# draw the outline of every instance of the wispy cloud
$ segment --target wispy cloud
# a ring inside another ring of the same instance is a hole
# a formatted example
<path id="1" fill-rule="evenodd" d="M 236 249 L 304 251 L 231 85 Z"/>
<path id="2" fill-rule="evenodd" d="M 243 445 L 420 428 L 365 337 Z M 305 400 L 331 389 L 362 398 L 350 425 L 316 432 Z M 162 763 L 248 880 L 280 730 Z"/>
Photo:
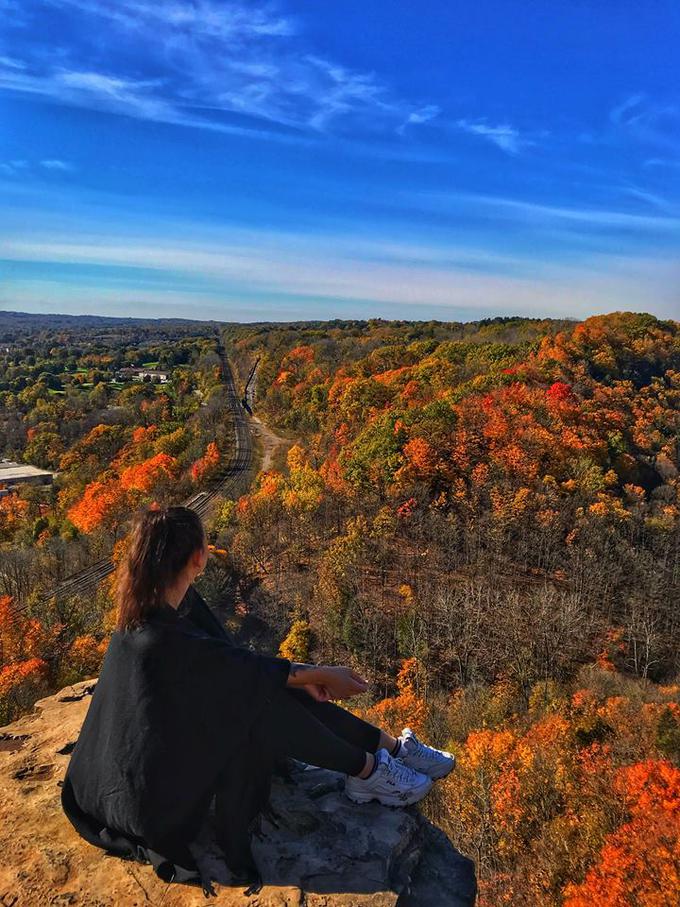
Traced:
<path id="1" fill-rule="evenodd" d="M 463 204 L 473 208 L 483 207 L 494 211 L 496 217 L 506 214 L 515 221 L 521 219 L 539 226 L 548 224 L 572 223 L 582 230 L 588 226 L 605 230 L 621 230 L 673 235 L 680 236 L 680 216 L 665 216 L 654 214 L 641 214 L 598 207 L 574 207 L 548 204 L 500 196 L 460 192 L 446 193 L 419 193 L 412 198 L 415 205 L 433 207 L 437 210 L 450 210 L 454 204 Z M 649 194 L 639 190 L 646 202 L 652 200 Z"/>
<path id="2" fill-rule="evenodd" d="M 676 103 L 653 100 L 643 93 L 636 93 L 628 96 L 610 111 L 609 119 L 617 129 L 624 130 L 632 137 L 643 143 L 658 147 L 676 154 L 680 151 L 680 106 Z"/>
<path id="3" fill-rule="evenodd" d="M 492 143 L 507 153 L 513 155 L 517 154 L 526 146 L 534 144 L 534 141 L 522 135 L 519 130 L 508 124 L 491 125 L 483 121 L 473 122 L 466 119 L 458 119 L 455 124 L 458 129 L 473 135 L 478 136 Z"/>
<path id="4" fill-rule="evenodd" d="M 641 113 L 642 105 L 645 100 L 645 95 L 641 93 L 636 93 L 628 96 L 611 110 L 609 116 L 610 121 L 616 125 L 624 124 L 628 125 L 633 123 L 640 119 Z"/>
<path id="5" fill-rule="evenodd" d="M 0 66 L 4 67 L 7 69 L 21 70 L 25 68 L 25 64 L 21 61 L 13 58 L 9 56 L 0 55 Z"/>
<path id="6" fill-rule="evenodd" d="M 151 200 L 139 198 L 133 207 L 97 191 L 73 204 L 66 182 L 51 180 L 40 188 L 22 180 L 13 182 L 7 207 L 0 211 L 0 258 L 6 261 L 0 303 L 23 309 L 32 300 L 54 311 L 55 299 L 73 305 L 77 299 L 89 312 L 127 301 L 129 314 L 142 299 L 163 313 L 163 301 L 176 299 L 183 315 L 198 315 L 199 305 L 226 319 L 251 320 L 253 306 L 263 306 L 263 318 L 312 317 L 322 310 L 325 317 L 455 317 L 505 313 L 587 315 L 597 311 L 633 308 L 677 318 L 680 272 L 677 259 L 663 251 L 680 236 L 680 220 L 654 212 L 637 215 L 624 211 L 544 204 L 488 194 L 403 190 L 381 194 L 382 201 L 393 203 L 396 217 L 371 221 L 366 211 L 359 222 L 353 215 L 319 223 L 300 218 L 278 227 L 266 219 L 221 221 L 160 212 Z M 420 232 L 411 212 L 416 209 L 436 212 L 439 229 Z M 19 197 L 26 198 L 20 223 L 11 215 Z M 490 238 L 483 227 L 495 223 L 498 235 Z M 541 240 L 557 236 L 550 251 Z M 446 212 L 451 230 L 438 217 Z"/>
<path id="7" fill-rule="evenodd" d="M 198 104 L 186 109 L 158 93 L 164 83 L 163 79 L 145 80 L 135 80 L 89 71 L 54 69 L 46 74 L 4 72 L 0 68 L 0 87 L 12 91 L 49 98 L 59 103 L 124 115 L 138 119 L 204 129 L 238 135 L 262 136 L 266 134 L 262 128 L 240 126 L 202 117 Z"/>
<path id="8" fill-rule="evenodd" d="M 635 185 L 627 184 L 621 187 L 621 191 L 626 195 L 639 200 L 650 206 L 670 215 L 676 215 L 680 210 L 665 199 L 657 194 Z"/>
<path id="9" fill-rule="evenodd" d="M 417 125 L 425 123 L 439 116 L 441 112 L 441 108 L 437 105 L 431 104 L 411 112 L 402 123 L 398 126 L 396 131 L 400 134 L 404 134 L 407 127 L 411 125 Z"/>
<path id="10" fill-rule="evenodd" d="M 145 2 L 141 0 L 119 0 L 114 4 L 103 0 L 45 0 L 45 5 L 65 9 L 70 8 L 79 13 L 86 13 L 117 23 L 126 29 L 146 32 L 149 27 L 183 29 L 192 34 L 210 38 L 225 39 L 242 39 L 248 36 L 286 36 L 297 32 L 297 24 L 290 18 L 276 13 L 272 4 L 240 4 L 233 2 L 216 2 L 212 0 L 161 0 L 157 2 Z"/>
<path id="11" fill-rule="evenodd" d="M 644 167 L 661 168 L 680 169 L 680 159 L 673 160 L 658 158 L 651 158 L 644 161 Z"/>
<path id="12" fill-rule="evenodd" d="M 9 176 L 15 176 L 24 172 L 29 166 L 28 161 L 21 159 L 23 160 L 15 160 L 0 162 L 0 173 Z"/>
<path id="13" fill-rule="evenodd" d="M 40 165 L 47 170 L 63 172 L 71 172 L 74 168 L 70 162 L 59 159 L 45 159 L 40 161 Z"/>
<path id="14" fill-rule="evenodd" d="M 273 5 L 235 0 L 219 3 L 214 0 L 119 0 L 115 3 L 92 0 L 28 0 L 26 5 L 36 16 L 46 7 L 64 20 L 74 38 L 68 48 L 55 48 L 55 65 L 44 47 L 33 42 L 28 29 L 23 30 L 23 40 L 14 42 L 12 58 L 0 58 L 0 89 L 45 96 L 61 103 L 104 110 L 137 118 L 227 132 L 272 136 L 311 135 L 327 132 L 393 132 L 405 123 L 420 124 L 438 114 L 438 107 L 396 97 L 374 73 L 357 71 L 311 51 L 295 19 L 281 14 Z M 107 29 L 107 43 L 101 42 L 102 27 Z"/>
<path id="15" fill-rule="evenodd" d="M 40 160 L 36 165 L 29 161 L 24 159 L 0 162 L 0 173 L 6 176 L 19 176 L 29 174 L 37 166 L 45 170 L 64 173 L 73 171 L 75 169 L 72 163 L 64 160 L 53 158 Z"/>
<path id="16" fill-rule="evenodd" d="M 49 237 L 0 241 L 0 256 L 25 265 L 25 277 L 5 286 L 4 302 L 36 300 L 38 294 L 52 305 L 66 286 L 71 303 L 81 289 L 90 311 L 106 299 L 131 306 L 140 300 L 166 307 L 173 297 L 183 308 L 182 314 L 197 315 L 198 303 L 220 307 L 223 319 L 246 320 L 252 318 L 243 299 L 268 300 L 270 314 L 294 302 L 296 317 L 303 317 L 305 306 L 324 300 L 326 317 L 334 317 L 351 305 L 354 315 L 396 314 L 389 306 L 408 306 L 399 317 L 421 318 L 437 308 L 442 318 L 464 308 L 470 317 L 491 313 L 587 316 L 595 311 L 643 308 L 669 314 L 676 298 L 671 288 L 678 279 L 677 266 L 664 260 L 630 261 L 626 256 L 611 257 L 577 267 L 534 267 L 521 276 L 474 271 L 460 264 L 434 262 L 415 271 L 411 265 L 388 252 L 381 262 L 357 256 L 350 240 L 309 247 L 302 236 L 296 246 L 266 234 L 197 247 L 159 237 L 120 242 L 120 238 L 100 236 L 96 243 L 84 236 L 61 242 Z M 77 284 L 72 281 L 75 263 L 87 266 Z M 60 276 L 55 266 L 62 262 L 69 270 Z"/>

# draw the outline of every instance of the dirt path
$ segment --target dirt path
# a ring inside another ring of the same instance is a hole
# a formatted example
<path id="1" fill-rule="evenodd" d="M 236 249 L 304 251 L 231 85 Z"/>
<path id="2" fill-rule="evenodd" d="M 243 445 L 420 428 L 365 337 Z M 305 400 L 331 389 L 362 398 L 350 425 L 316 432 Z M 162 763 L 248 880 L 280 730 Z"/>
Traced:
<path id="1" fill-rule="evenodd" d="M 278 435 L 270 428 L 261 421 L 258 416 L 253 415 L 250 420 L 250 424 L 253 435 L 259 440 L 262 451 L 262 458 L 259 468 L 262 471 L 267 471 L 272 468 L 275 454 L 280 448 L 293 446 L 294 441 L 282 437 Z"/>

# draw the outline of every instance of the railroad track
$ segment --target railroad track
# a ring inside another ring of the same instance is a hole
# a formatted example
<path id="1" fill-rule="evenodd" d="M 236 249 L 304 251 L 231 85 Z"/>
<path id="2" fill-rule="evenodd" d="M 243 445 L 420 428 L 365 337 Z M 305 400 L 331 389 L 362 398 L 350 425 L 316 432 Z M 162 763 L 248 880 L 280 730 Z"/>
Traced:
<path id="1" fill-rule="evenodd" d="M 196 493 L 181 503 L 197 512 L 202 519 L 206 516 L 213 501 L 220 496 L 235 495 L 244 491 L 252 464 L 253 452 L 251 432 L 242 403 L 237 394 L 232 371 L 222 344 L 218 341 L 218 351 L 221 361 L 227 401 L 231 410 L 234 422 L 234 446 L 231 458 L 211 481 L 209 488 Z M 111 574 L 115 568 L 111 558 L 102 558 L 86 568 L 67 577 L 42 597 L 45 601 L 52 598 L 92 592 L 102 580 Z"/>

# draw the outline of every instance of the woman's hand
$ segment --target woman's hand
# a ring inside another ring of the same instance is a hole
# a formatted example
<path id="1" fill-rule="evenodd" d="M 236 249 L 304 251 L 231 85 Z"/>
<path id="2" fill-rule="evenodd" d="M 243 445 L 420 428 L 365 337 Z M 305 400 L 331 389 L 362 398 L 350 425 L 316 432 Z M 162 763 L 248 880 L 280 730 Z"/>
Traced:
<path id="1" fill-rule="evenodd" d="M 368 689 L 368 682 L 360 675 L 349 667 L 335 666 L 322 666 L 323 675 L 322 684 L 331 699 L 345 699 L 364 692 Z"/>
<path id="2" fill-rule="evenodd" d="M 308 688 L 308 692 L 321 702 L 330 699 L 344 699 L 365 692 L 368 688 L 368 683 L 363 677 L 349 667 L 321 665 L 310 665 L 291 662 L 286 686 Z"/>
<path id="3" fill-rule="evenodd" d="M 325 686 L 321 684 L 309 683 L 301 687 L 309 693 L 309 695 L 317 701 L 322 702 L 328 701 L 332 698 Z"/>

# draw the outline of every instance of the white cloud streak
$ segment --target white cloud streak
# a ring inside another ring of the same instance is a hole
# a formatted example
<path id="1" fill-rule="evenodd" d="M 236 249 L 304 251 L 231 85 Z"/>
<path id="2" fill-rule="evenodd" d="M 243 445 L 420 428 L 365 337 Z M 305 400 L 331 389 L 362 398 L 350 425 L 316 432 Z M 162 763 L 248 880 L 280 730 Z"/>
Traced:
<path id="1" fill-rule="evenodd" d="M 21 61 L 8 56 L 0 55 L 0 66 L 1 66 L 7 69 L 22 70 L 25 68 L 25 64 Z"/>
<path id="2" fill-rule="evenodd" d="M 438 105 L 430 104 L 409 113 L 404 122 L 397 127 L 397 133 L 404 134 L 408 126 L 413 125 L 418 125 L 429 122 L 440 115 L 441 109 Z"/>
<path id="3" fill-rule="evenodd" d="M 504 215 L 518 222 L 523 219 L 538 224 L 572 223 L 584 227 L 590 226 L 613 230 L 623 229 L 640 232 L 676 234 L 680 237 L 680 217 L 631 213 L 601 208 L 583 208 L 544 204 L 505 197 L 461 192 L 457 193 L 421 193 L 405 196 L 421 207 L 432 208 L 439 211 L 450 210 L 454 204 L 463 204 L 476 207 L 482 206 L 495 211 L 496 215 Z M 643 193 L 646 201 L 650 201 L 649 193 Z"/>
<path id="4" fill-rule="evenodd" d="M 611 122 L 617 125 L 633 122 L 640 117 L 640 105 L 645 101 L 645 96 L 640 93 L 630 95 L 612 109 L 609 116 Z"/>
<path id="5" fill-rule="evenodd" d="M 614 127 L 641 143 L 654 146 L 677 155 L 680 151 L 680 107 L 674 103 L 662 103 L 649 99 L 644 93 L 636 93 L 627 97 L 610 111 L 609 118 Z"/>
<path id="6" fill-rule="evenodd" d="M 74 169 L 73 165 L 69 162 L 59 159 L 45 159 L 40 161 L 40 165 L 45 169 L 49 171 L 70 172 Z"/>
<path id="7" fill-rule="evenodd" d="M 25 176 L 29 176 L 35 167 L 32 163 L 24 159 L 0 162 L 0 174 L 10 177 Z M 53 158 L 38 161 L 38 166 L 48 171 L 63 173 L 71 172 L 76 168 L 69 162 L 64 160 Z"/>
<path id="8" fill-rule="evenodd" d="M 0 171 L 3 175 L 12 177 L 23 174 L 29 166 L 28 161 L 24 160 L 10 160 L 12 161 L 0 162 Z"/>
<path id="9" fill-rule="evenodd" d="M 459 119 L 456 123 L 457 128 L 472 135 L 478 136 L 492 143 L 505 152 L 512 155 L 516 155 L 526 146 L 534 144 L 533 141 L 521 135 L 517 129 L 508 124 L 490 125 L 482 121 L 474 122 L 464 119 Z"/>
<path id="10" fill-rule="evenodd" d="M 260 5 L 217 2 L 213 0 L 160 0 L 156 2 L 144 2 L 140 0 L 119 0 L 115 3 L 99 0 L 45 0 L 45 4 L 54 8 L 71 9 L 78 13 L 86 13 L 117 24 L 127 30 L 145 33 L 151 26 L 160 29 L 182 29 L 194 35 L 221 40 L 241 39 L 248 36 L 262 36 L 279 37 L 293 34 L 298 30 L 292 19 L 275 14 L 271 4 Z"/>
<path id="11" fill-rule="evenodd" d="M 0 256 L 10 261 L 110 267 L 131 271 L 127 286 L 137 280 L 143 292 L 145 284 L 138 269 L 154 272 L 168 287 L 188 280 L 186 312 L 191 314 L 191 298 L 238 298 L 239 293 L 261 300 L 271 299 L 332 300 L 348 303 L 366 302 L 375 305 L 409 305 L 415 318 L 423 307 L 453 308 L 462 306 L 483 311 L 516 311 L 526 314 L 570 314 L 581 317 L 607 307 L 617 309 L 639 306 L 644 310 L 671 313 L 678 302 L 678 266 L 667 260 L 632 260 L 622 255 L 598 256 L 586 264 L 571 267 L 533 263 L 522 275 L 493 274 L 493 256 L 488 256 L 489 271 L 471 270 L 464 261 L 470 250 L 420 250 L 397 244 L 376 244 L 369 251 L 348 237 L 332 237 L 310 244 L 309 237 L 235 231 L 230 237 L 199 244 L 160 238 L 101 237 L 96 243 L 84 236 L 61 242 L 48 236 L 0 240 Z M 105 292 L 106 282 L 91 276 L 92 285 Z M 420 255 L 421 264 L 415 268 L 408 256 Z M 17 280 L 14 287 L 21 293 L 22 283 Z"/>
<path id="12" fill-rule="evenodd" d="M 46 6 L 76 25 L 81 40 L 55 56 L 59 64 L 52 63 L 44 48 L 33 44 L 25 35 L 23 60 L 16 51 L 11 58 L 0 58 L 0 89 L 45 96 L 61 103 L 103 110 L 136 118 L 238 134 L 285 138 L 326 133 L 395 131 L 404 123 L 419 124 L 435 116 L 439 108 L 397 99 L 374 73 L 356 71 L 308 51 L 295 20 L 278 14 L 273 6 L 236 0 L 218 3 L 213 0 L 118 0 L 114 3 L 90 0 L 29 0 L 27 7 L 38 12 Z M 130 53 L 136 54 L 144 67 L 143 73 L 129 64 Z M 100 42 L 102 27 L 106 29 L 107 43 Z M 117 52 L 122 46 L 127 52 L 127 59 Z"/>
<path id="13" fill-rule="evenodd" d="M 680 160 L 673 160 L 657 158 L 649 158 L 644 163 L 644 167 L 661 168 L 680 169 Z"/>

